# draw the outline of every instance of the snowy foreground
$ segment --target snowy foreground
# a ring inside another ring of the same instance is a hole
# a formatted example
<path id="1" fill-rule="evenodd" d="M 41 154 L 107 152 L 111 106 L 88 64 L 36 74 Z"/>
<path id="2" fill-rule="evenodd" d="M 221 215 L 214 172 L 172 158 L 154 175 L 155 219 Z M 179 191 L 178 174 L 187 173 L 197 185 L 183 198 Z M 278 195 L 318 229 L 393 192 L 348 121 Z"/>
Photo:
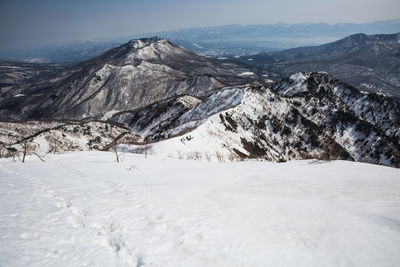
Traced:
<path id="1" fill-rule="evenodd" d="M 332 162 L 296 161 L 281 164 L 255 161 L 220 163 L 186 161 L 151 156 L 146 159 L 141 155 L 125 154 L 122 164 L 115 163 L 112 152 L 75 152 L 46 157 L 46 163 L 30 157 L 25 164 L 4 159 L 0 161 L 0 266 L 245 266 L 400 266 L 400 170 L 368 164 L 339 161 Z"/>

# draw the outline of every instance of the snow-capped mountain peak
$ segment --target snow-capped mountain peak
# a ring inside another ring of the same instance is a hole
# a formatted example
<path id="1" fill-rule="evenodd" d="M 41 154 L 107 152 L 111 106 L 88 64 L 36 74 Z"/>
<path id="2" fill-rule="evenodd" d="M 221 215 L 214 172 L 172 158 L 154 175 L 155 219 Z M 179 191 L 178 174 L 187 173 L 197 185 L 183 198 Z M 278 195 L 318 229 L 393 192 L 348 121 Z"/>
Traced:
<path id="1" fill-rule="evenodd" d="M 123 45 L 128 48 L 129 52 L 126 53 L 126 57 L 128 60 L 126 63 L 129 64 L 129 60 L 155 60 L 165 59 L 165 57 L 173 55 L 187 53 L 192 53 L 187 50 L 181 47 L 176 46 L 171 43 L 167 40 L 162 38 L 156 37 L 151 38 L 137 39 L 129 41 L 127 44 Z"/>
<path id="2" fill-rule="evenodd" d="M 78 119 L 91 117 L 100 118 L 109 113 L 140 108 L 158 101 L 179 95 L 190 95 L 196 97 L 228 85 L 242 84 L 250 79 L 246 77 L 240 77 L 238 74 L 249 70 L 234 64 L 228 64 L 216 62 L 199 56 L 182 47 L 172 44 L 168 40 L 157 37 L 143 39 L 132 40 L 122 46 L 112 49 L 100 56 L 60 72 L 50 80 L 46 77 L 35 79 L 15 90 L 19 96 L 17 101 L 11 93 L 4 99 L 0 99 L 0 116 L 17 118 Z"/>
<path id="3" fill-rule="evenodd" d="M 158 42 L 165 39 L 155 36 L 155 37 L 148 38 L 134 39 L 131 40 L 124 45 L 129 46 L 134 48 L 137 49 L 139 49 L 152 44 L 156 42 Z"/>

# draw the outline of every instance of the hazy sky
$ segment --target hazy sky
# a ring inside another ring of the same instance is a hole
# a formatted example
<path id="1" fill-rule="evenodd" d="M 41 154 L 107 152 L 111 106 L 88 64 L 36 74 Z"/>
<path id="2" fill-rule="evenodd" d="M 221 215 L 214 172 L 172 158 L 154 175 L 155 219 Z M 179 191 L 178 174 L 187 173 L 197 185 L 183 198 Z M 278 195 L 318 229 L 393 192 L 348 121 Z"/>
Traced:
<path id="1" fill-rule="evenodd" d="M 349 22 L 365 22 L 381 20 L 396 19 L 400 17 L 400 0 L 280 0 L 276 1 L 266 0 L 172 0 L 56 0 L 0 0 L 0 47 L 17 47 L 23 44 L 37 45 L 48 43 L 104 38 L 109 39 L 134 34 L 199 26 L 212 26 L 228 24 L 262 24 L 312 22 L 326 22 L 330 23 Z"/>

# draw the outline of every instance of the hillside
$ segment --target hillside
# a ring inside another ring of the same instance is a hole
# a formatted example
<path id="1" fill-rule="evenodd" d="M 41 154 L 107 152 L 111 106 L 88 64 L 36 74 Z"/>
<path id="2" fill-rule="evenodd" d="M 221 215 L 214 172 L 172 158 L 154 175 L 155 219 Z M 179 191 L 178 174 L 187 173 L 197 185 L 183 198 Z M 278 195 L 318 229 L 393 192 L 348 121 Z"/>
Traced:
<path id="1" fill-rule="evenodd" d="M 60 65 L 54 64 L 15 62 L 0 60 L 0 100 L 10 94 L 12 94 L 10 90 L 15 86 L 21 85 L 27 82 L 34 77 L 40 74 L 44 76 L 50 77 L 57 71 L 61 70 L 62 68 Z"/>
<path id="2" fill-rule="evenodd" d="M 395 34 L 377 35 L 356 34 L 331 43 L 319 46 L 303 47 L 285 50 L 281 51 L 250 56 L 241 57 L 240 60 L 248 64 L 261 67 L 266 70 L 278 73 L 283 77 L 299 72 L 324 71 L 329 73 L 360 90 L 371 92 L 378 92 L 394 96 L 398 101 L 400 97 L 400 33 Z"/>
<path id="3" fill-rule="evenodd" d="M 244 86 L 226 87 L 209 93 L 200 98 L 187 95 L 166 99 L 138 109 L 121 111 L 110 116 L 107 121 L 98 121 L 88 136 L 76 135 L 73 124 L 65 129 L 59 129 L 58 137 L 62 133 L 83 139 L 82 144 L 97 145 L 97 149 L 103 148 L 110 140 L 109 133 L 102 124 L 113 123 L 135 136 L 134 141 L 125 142 L 121 139 L 119 144 L 129 144 L 126 150 L 143 152 L 145 146 L 149 154 L 161 154 L 177 158 L 185 158 L 215 160 L 233 160 L 257 158 L 280 162 L 290 160 L 316 158 L 326 160 L 340 159 L 366 162 L 396 167 L 400 166 L 400 123 L 399 104 L 389 97 L 361 92 L 326 73 L 298 73 L 269 87 L 264 87 L 256 84 Z M 5 148 L 11 146 L 20 148 L 19 142 L 27 137 L 22 134 L 27 128 L 33 131 L 39 131 L 39 126 L 34 130 L 24 122 L 6 122 L 1 125 L 4 130 L 2 137 Z M 47 133 L 35 136 L 32 141 L 39 144 L 44 140 L 50 140 L 52 129 L 49 124 L 43 124 L 42 129 Z M 93 140 L 101 139 L 107 143 L 97 144 Z M 80 126 L 85 134 L 86 121 Z M 48 151 L 39 147 L 37 152 L 45 153 Z M 77 146 L 85 151 L 88 146 Z M 74 150 L 67 147 L 63 151 Z M 96 129 L 101 130 L 99 135 Z"/>
<path id="4" fill-rule="evenodd" d="M 62 70 L 52 77 L 43 78 L 39 77 L 17 88 L 13 88 L 12 94 L 0 99 L 0 116 L 7 118 L 30 118 L 41 119 L 45 118 L 70 119 L 81 119 L 87 117 L 101 118 L 110 114 L 124 110 L 138 108 L 175 95 L 188 94 L 197 96 L 228 85 L 242 84 L 249 80 L 245 77 L 238 75 L 249 70 L 229 62 L 222 63 L 201 57 L 164 39 L 155 38 L 133 40 L 119 47 L 112 49 L 100 56 L 91 60 L 83 62 L 76 66 Z"/>

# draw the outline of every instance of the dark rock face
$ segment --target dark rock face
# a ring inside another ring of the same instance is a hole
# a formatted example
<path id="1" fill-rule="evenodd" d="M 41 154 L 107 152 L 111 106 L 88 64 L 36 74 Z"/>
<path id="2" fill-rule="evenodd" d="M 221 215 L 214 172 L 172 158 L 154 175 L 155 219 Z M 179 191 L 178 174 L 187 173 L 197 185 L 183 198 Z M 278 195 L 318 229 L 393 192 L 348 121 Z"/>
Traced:
<path id="1" fill-rule="evenodd" d="M 305 127 L 318 129 L 315 136 L 320 140 L 322 148 L 333 141 L 337 143 L 330 146 L 327 152 L 339 149 L 339 158 L 345 158 L 349 156 L 355 160 L 359 161 L 384 164 L 394 166 L 399 166 L 400 160 L 400 104 L 387 97 L 375 94 L 362 93 L 357 90 L 326 73 L 295 74 L 289 79 L 275 85 L 273 90 L 297 108 L 296 112 L 303 122 L 307 120 L 316 127 Z"/>

